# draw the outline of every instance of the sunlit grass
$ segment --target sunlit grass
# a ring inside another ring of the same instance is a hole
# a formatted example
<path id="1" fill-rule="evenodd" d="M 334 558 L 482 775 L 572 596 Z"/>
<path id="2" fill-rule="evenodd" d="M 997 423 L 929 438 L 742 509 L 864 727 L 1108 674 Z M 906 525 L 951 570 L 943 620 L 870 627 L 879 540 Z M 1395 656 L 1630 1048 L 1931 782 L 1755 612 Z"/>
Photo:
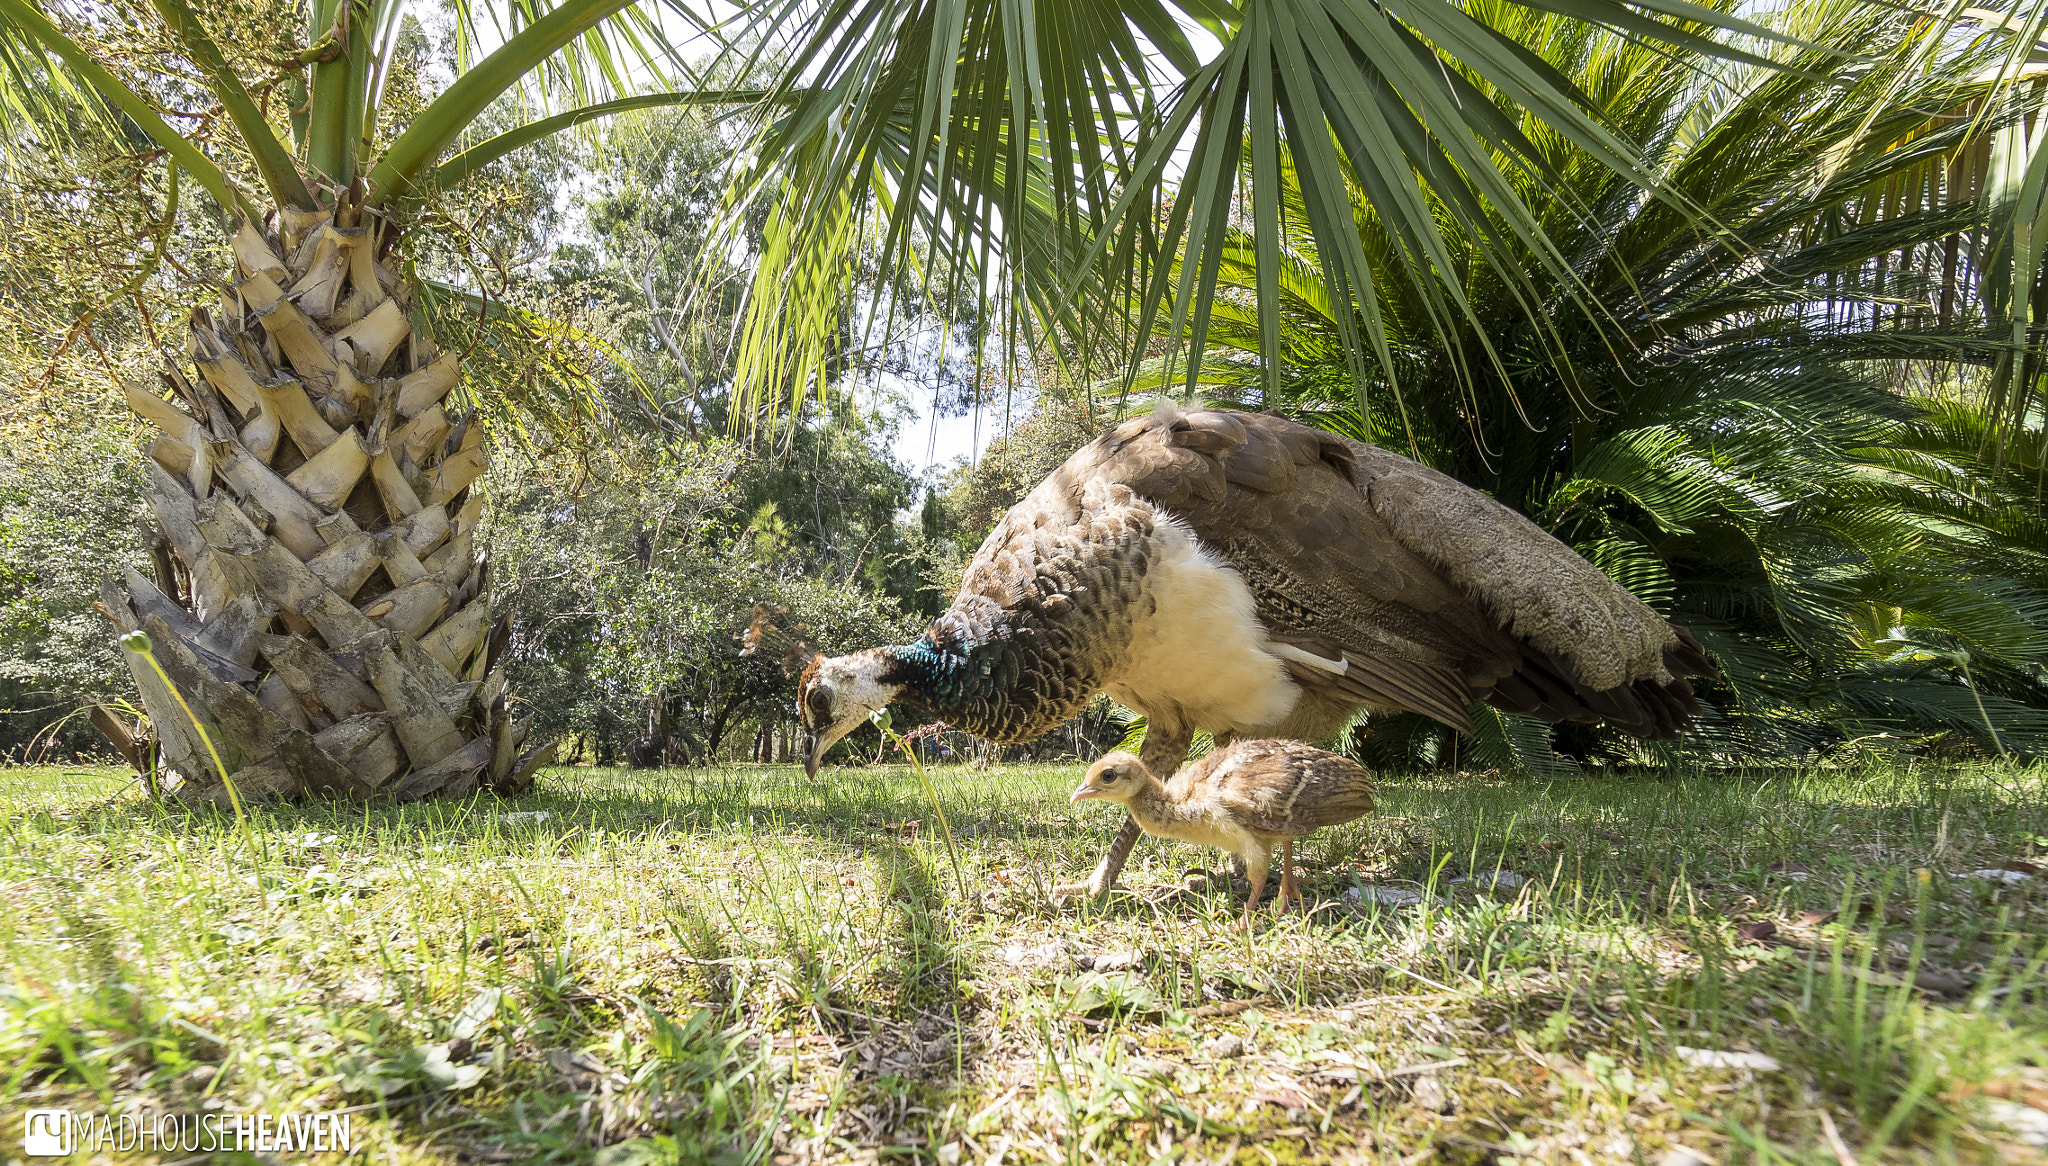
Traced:
<path id="1" fill-rule="evenodd" d="M 251 807 L 265 856 L 238 845 L 232 816 L 148 805 L 111 770 L 0 770 L 0 1097 L 0 1154 L 18 1149 L 23 1107 L 220 1111 L 354 1108 L 374 1161 L 798 1161 L 902 1157 L 946 1161 L 1299 1161 L 1440 1155 L 1452 1161 L 1656 1160 L 1680 1143 L 1717 1162 L 1837 1160 L 1826 1125 L 1861 1162 L 2026 1160 L 2006 1085 L 2048 1068 L 2042 984 L 2048 880 L 1969 877 L 2048 852 L 2042 773 L 1899 765 L 1744 774 L 1628 774 L 1545 781 L 1493 774 L 1383 780 L 1383 812 L 1307 843 L 1304 884 L 1316 909 L 1240 935 L 1218 854 L 1147 839 L 1106 910 L 1052 907 L 1049 887 L 1085 874 L 1119 823 L 1112 814 L 1065 803 L 1077 766 L 934 772 L 965 866 L 965 901 L 910 770 L 828 771 L 815 786 L 789 768 L 678 771 L 552 770 L 529 797 L 391 806 Z M 1680 1048 L 1771 1057 L 1777 1070 L 1702 1067 Z M 1402 890 L 1420 903 L 1374 907 L 1373 898 Z M 1498 871 L 1522 881 L 1482 893 Z"/>

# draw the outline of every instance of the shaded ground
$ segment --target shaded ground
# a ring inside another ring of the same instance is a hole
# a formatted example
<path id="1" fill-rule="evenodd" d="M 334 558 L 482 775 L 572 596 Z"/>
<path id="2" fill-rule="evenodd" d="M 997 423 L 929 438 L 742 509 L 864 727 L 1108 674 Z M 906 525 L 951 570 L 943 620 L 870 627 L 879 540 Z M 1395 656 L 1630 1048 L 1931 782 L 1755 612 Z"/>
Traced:
<path id="1" fill-rule="evenodd" d="M 2048 879 L 2026 873 L 2048 848 L 2043 773 L 1899 767 L 1745 775 L 1386 780 L 1383 815 L 1320 836 L 1302 851 L 1312 912 L 1241 935 L 1216 854 L 1147 839 L 1106 910 L 1050 907 L 1046 890 L 1089 869 L 1119 819 L 1066 801 L 1077 767 L 935 774 L 959 848 L 957 876 L 916 778 L 903 768 L 830 774 L 815 787 L 791 770 L 550 772 L 530 798 L 388 808 L 333 805 L 255 810 L 249 847 L 231 817 L 146 807 L 110 771 L 0 770 L 0 1156 L 18 1151 L 27 1107 L 184 1113 L 353 1108 L 356 1158 L 375 1161 L 752 1162 L 935 1160 L 940 1162 L 1681 1161 L 1681 1145 L 1708 1162 L 2048 1160 L 2047 1028 Z"/>

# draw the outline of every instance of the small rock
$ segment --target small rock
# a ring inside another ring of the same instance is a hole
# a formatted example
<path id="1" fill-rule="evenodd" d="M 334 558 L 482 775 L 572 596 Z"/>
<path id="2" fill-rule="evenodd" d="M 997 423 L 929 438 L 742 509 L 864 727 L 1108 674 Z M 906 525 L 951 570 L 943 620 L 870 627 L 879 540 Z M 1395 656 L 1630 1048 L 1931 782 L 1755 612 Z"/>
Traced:
<path id="1" fill-rule="evenodd" d="M 1968 990 L 1973 983 L 1970 977 L 1954 969 L 1932 965 L 1923 965 L 1915 972 L 1914 985 L 1924 991 L 1947 995 L 1958 995 Z"/>
<path id="2" fill-rule="evenodd" d="M 1142 961 L 1139 953 L 1125 950 L 1098 954 L 1093 957 L 1092 970 L 1099 971 L 1111 971 L 1135 967 Z"/>
<path id="3" fill-rule="evenodd" d="M 1412 1092 L 1415 1105 L 1424 1111 L 1437 1114 L 1447 1114 L 1453 1110 L 1452 1100 L 1448 1091 L 1434 1074 L 1428 1074 L 1416 1078 Z"/>
<path id="4" fill-rule="evenodd" d="M 2009 1133 L 2017 1140 L 2027 1145 L 2048 1148 L 2048 1112 L 2010 1101 L 1993 1099 L 1984 1102 L 1989 1120 Z"/>
<path id="5" fill-rule="evenodd" d="M 1226 1034 L 1211 1039 L 1203 1044 L 1204 1052 L 1213 1058 L 1220 1059 L 1236 1059 L 1244 1054 L 1244 1043 L 1240 1037 L 1230 1034 Z"/>
<path id="6" fill-rule="evenodd" d="M 1687 1147 L 1681 1145 L 1670 1148 L 1658 1159 L 1657 1166 L 1711 1166 L 1711 1161 Z"/>
<path id="7" fill-rule="evenodd" d="M 2027 881 L 2032 876 L 2025 872 L 2009 869 L 1980 869 L 1968 873 L 1965 877 L 1986 881 L 1997 882 L 2009 885 Z"/>
<path id="8" fill-rule="evenodd" d="M 1799 882 L 1805 881 L 1811 877 L 1810 868 L 1803 864 L 1796 862 L 1773 863 L 1766 867 L 1767 872 L 1780 875 L 1790 881 Z"/>
<path id="9" fill-rule="evenodd" d="M 527 823 L 538 823 L 547 821 L 551 815 L 549 811 L 529 811 L 509 813 L 501 815 L 498 820 L 502 823 L 512 824 Z"/>
<path id="10" fill-rule="evenodd" d="M 1765 1054 L 1736 1050 L 1709 1050 L 1677 1046 L 1675 1050 L 1678 1057 L 1687 1064 L 1698 1068 L 1745 1069 L 1764 1071 L 1776 1071 L 1782 1068 L 1781 1062 Z"/>
<path id="11" fill-rule="evenodd" d="M 1049 966 L 1061 958 L 1062 950 L 1056 942 L 1038 946 L 1028 946 L 1020 944 L 1007 945 L 999 950 L 1000 957 L 1011 966 L 1022 967 Z"/>
<path id="12" fill-rule="evenodd" d="M 1522 886 L 1528 880 L 1513 872 L 1503 870 L 1485 873 L 1475 876 L 1459 876 L 1448 881 L 1453 885 L 1469 884 L 1484 890 L 1513 890 Z"/>

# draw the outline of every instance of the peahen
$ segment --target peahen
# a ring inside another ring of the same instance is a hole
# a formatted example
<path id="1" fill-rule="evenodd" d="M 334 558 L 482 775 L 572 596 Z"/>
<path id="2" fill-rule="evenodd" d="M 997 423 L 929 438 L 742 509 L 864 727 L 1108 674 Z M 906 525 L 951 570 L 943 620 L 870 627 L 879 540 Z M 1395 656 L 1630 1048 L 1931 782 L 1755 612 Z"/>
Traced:
<path id="1" fill-rule="evenodd" d="M 912 643 L 800 660 L 799 718 L 808 735 L 807 769 L 814 775 L 825 750 L 875 710 L 899 702 L 923 707 L 953 726 L 1001 742 L 1030 740 L 1054 728 L 1102 691 L 1148 718 L 1142 761 L 1163 779 L 1180 766 L 1198 727 L 1224 740 L 1268 736 L 1327 743 L 1365 709 L 1414 711 L 1466 732 L 1473 700 L 1551 721 L 1603 721 L 1640 738 L 1674 737 L 1700 712 L 1687 677 L 1715 675 L 1699 644 L 1528 519 L 1462 483 L 1399 455 L 1271 415 L 1161 405 L 1086 445 L 1008 512 L 978 550 L 953 604 Z M 1097 894 L 1112 884 L 1140 830 L 1129 820 L 1085 888 Z"/>

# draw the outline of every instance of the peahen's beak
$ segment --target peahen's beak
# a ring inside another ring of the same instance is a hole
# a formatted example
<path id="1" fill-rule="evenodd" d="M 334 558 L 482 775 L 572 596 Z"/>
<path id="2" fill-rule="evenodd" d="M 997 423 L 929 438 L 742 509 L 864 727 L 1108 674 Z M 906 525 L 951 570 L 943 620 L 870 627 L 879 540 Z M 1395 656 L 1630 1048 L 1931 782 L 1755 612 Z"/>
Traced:
<path id="1" fill-rule="evenodd" d="M 805 766 L 807 778 L 814 780 L 820 767 L 823 756 L 831 741 L 823 735 L 812 733 L 805 736 Z"/>

